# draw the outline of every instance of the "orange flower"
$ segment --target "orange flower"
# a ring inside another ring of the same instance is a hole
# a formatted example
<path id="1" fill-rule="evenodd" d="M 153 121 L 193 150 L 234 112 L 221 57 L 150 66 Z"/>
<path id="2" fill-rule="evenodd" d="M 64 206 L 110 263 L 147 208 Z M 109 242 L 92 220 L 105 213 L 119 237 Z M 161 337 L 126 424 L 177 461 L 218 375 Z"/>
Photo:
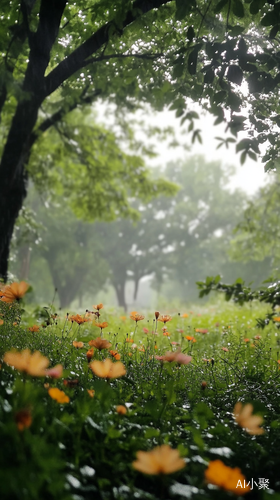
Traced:
<path id="1" fill-rule="evenodd" d="M 250 491 L 250 485 L 245 484 L 247 483 L 245 476 L 244 476 L 241 471 L 239 467 L 232 468 L 227 466 L 220 460 L 216 460 L 209 462 L 208 467 L 204 473 L 205 478 L 208 483 L 213 484 L 227 491 L 229 491 L 237 495 L 243 495 Z"/>
<path id="2" fill-rule="evenodd" d="M 165 330 L 164 332 L 163 330 L 163 336 L 170 336 L 170 333 L 169 332 Z"/>
<path id="3" fill-rule="evenodd" d="M 200 333 L 204 334 L 208 333 L 208 329 L 204 328 L 198 328 L 194 330 L 198 333 Z"/>
<path id="4" fill-rule="evenodd" d="M 99 350 L 108 349 L 112 344 L 106 340 L 105 339 L 101 339 L 101 337 L 99 337 L 94 340 L 89 341 L 89 345 L 92 346 L 96 347 Z"/>
<path id="5" fill-rule="evenodd" d="M 15 420 L 19 431 L 23 431 L 25 429 L 30 427 L 32 423 L 32 418 L 31 413 L 28 409 L 24 409 L 19 411 L 15 414 Z"/>
<path id="6" fill-rule="evenodd" d="M 110 350 L 109 353 L 115 358 L 113 359 L 120 360 L 121 357 L 117 350 Z"/>
<path id="7" fill-rule="evenodd" d="M 94 326 L 96 326 L 100 328 L 101 330 L 107 327 L 108 327 L 108 322 L 106 322 L 98 323 L 94 322 Z"/>
<path id="8" fill-rule="evenodd" d="M 33 325 L 33 326 L 28 328 L 29 331 L 32 332 L 38 332 L 40 329 L 41 328 L 37 325 Z"/>
<path id="9" fill-rule="evenodd" d="M 95 394 L 95 391 L 91 389 L 87 389 L 87 391 L 90 397 L 93 398 Z"/>
<path id="10" fill-rule="evenodd" d="M 97 310 L 99 311 L 99 310 L 103 308 L 103 304 L 101 302 L 100 304 L 94 305 L 92 307 Z"/>
<path id="11" fill-rule="evenodd" d="M 257 340 L 261 339 L 261 335 L 257 335 L 253 338 L 256 340 Z"/>
<path id="12" fill-rule="evenodd" d="M 229 349 L 225 347 L 220 348 L 225 352 L 229 352 Z"/>
<path id="13" fill-rule="evenodd" d="M 72 343 L 75 348 L 82 348 L 84 347 L 84 343 L 83 342 L 73 341 Z"/>
<path id="14" fill-rule="evenodd" d="M 144 319 L 144 316 L 140 314 L 135 311 L 133 311 L 132 313 L 131 311 L 130 318 L 133 320 L 137 323 L 139 321 Z"/>
<path id="15" fill-rule="evenodd" d="M 4 362 L 9 365 L 20 371 L 27 373 L 33 376 L 45 376 L 46 370 L 49 364 L 48 358 L 42 356 L 40 352 L 36 350 L 32 355 L 29 349 L 25 349 L 24 351 L 20 352 L 15 352 L 11 351 L 4 354 Z"/>
<path id="16" fill-rule="evenodd" d="M 173 449 L 168 445 L 161 445 L 148 452 L 138 451 L 136 455 L 137 460 L 132 463 L 133 468 L 143 473 L 151 475 L 170 474 L 179 470 L 185 467 L 185 461 L 181 458 L 178 450 Z"/>
<path id="17" fill-rule="evenodd" d="M 249 338 L 244 338 L 244 342 L 246 343 L 251 341 L 250 340 Z"/>
<path id="18" fill-rule="evenodd" d="M 48 391 L 49 394 L 51 398 L 62 404 L 67 403 L 70 401 L 70 398 L 62 391 L 57 388 L 50 388 Z"/>
<path id="19" fill-rule="evenodd" d="M 207 386 L 208 385 L 206 381 L 202 381 L 201 385 L 201 389 L 204 390 L 205 390 L 205 389 Z"/>
<path id="20" fill-rule="evenodd" d="M 280 322 L 280 317 L 274 317 L 273 320 L 274 321 L 276 322 Z"/>
<path id="21" fill-rule="evenodd" d="M 116 408 L 117 413 L 121 415 L 125 415 L 127 412 L 127 408 L 123 405 L 117 405 Z"/>
<path id="22" fill-rule="evenodd" d="M 0 320 L 0 325 L 1 327 L 4 323 L 4 322 L 1 318 Z"/>
<path id="23" fill-rule="evenodd" d="M 126 341 L 126 342 L 131 343 L 133 343 L 133 339 L 132 338 L 128 338 L 127 336 Z"/>
<path id="24" fill-rule="evenodd" d="M 194 337 L 192 336 L 185 336 L 185 338 L 189 341 L 193 341 L 194 339 Z"/>
<path id="25" fill-rule="evenodd" d="M 124 366 L 122 362 L 118 361 L 115 363 L 113 362 L 108 358 L 103 361 L 98 361 L 96 360 L 91 363 L 90 366 L 94 374 L 101 378 L 118 378 L 126 374 L 125 366 Z"/>
<path id="26" fill-rule="evenodd" d="M 80 325 L 81 324 L 82 324 L 86 322 L 88 322 L 88 318 L 84 318 L 78 314 L 74 315 L 72 315 L 68 317 L 68 320 L 74 322 L 75 322 Z"/>
<path id="27" fill-rule="evenodd" d="M 183 318 L 187 318 L 190 316 L 186 313 L 185 313 L 180 316 Z"/>
<path id="28" fill-rule="evenodd" d="M 0 292 L 1 298 L 0 298 L 3 302 L 10 303 L 20 299 L 24 296 L 30 286 L 30 285 L 25 282 L 26 281 L 22 281 L 18 283 L 14 282 L 10 285 L 6 285 Z"/>
<path id="29" fill-rule="evenodd" d="M 125 322 L 126 320 L 126 316 L 120 316 L 120 319 Z"/>
<path id="30" fill-rule="evenodd" d="M 45 375 L 54 378 L 61 378 L 63 373 L 63 368 L 62 364 L 58 364 L 52 368 L 45 370 Z"/>
<path id="31" fill-rule="evenodd" d="M 253 406 L 251 403 L 243 405 L 241 402 L 237 402 L 234 407 L 233 416 L 238 425 L 247 431 L 250 435 L 261 435 L 266 431 L 263 429 L 258 426 L 263 423 L 263 419 L 261 416 L 253 415 L 252 416 Z"/>
<path id="32" fill-rule="evenodd" d="M 184 354 L 179 350 L 175 351 L 177 352 L 166 352 L 166 354 L 162 356 L 155 356 L 155 359 L 159 360 L 159 361 L 176 362 L 179 364 L 189 364 L 192 359 L 192 357 Z"/>
<path id="33" fill-rule="evenodd" d="M 94 349 L 92 348 L 88 350 L 86 354 L 87 358 L 87 359 L 89 362 L 92 358 L 94 354 Z"/>
<path id="34" fill-rule="evenodd" d="M 164 324 L 164 325 L 172 319 L 173 318 L 169 315 L 161 315 L 158 317 L 158 321 L 163 322 Z"/>

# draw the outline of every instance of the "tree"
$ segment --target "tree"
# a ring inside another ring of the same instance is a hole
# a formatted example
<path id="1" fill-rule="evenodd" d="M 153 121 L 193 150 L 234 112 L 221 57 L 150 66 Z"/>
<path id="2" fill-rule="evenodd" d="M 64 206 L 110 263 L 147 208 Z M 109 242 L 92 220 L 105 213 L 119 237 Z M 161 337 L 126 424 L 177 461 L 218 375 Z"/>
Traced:
<path id="1" fill-rule="evenodd" d="M 197 115 L 188 109 L 190 99 L 201 102 L 216 118 L 216 124 L 227 120 L 227 128 L 235 138 L 240 130 L 250 128 L 251 135 L 237 144 L 237 152 L 241 152 L 242 162 L 249 156 L 254 159 L 259 151 L 259 144 L 268 140 L 271 146 L 264 158 L 268 168 L 274 168 L 278 161 L 279 139 L 277 129 L 280 113 L 277 93 L 280 80 L 278 45 L 279 15 L 278 3 L 253 1 L 247 4 L 239 0 L 191 1 L 169 0 L 102 0 L 94 2 L 90 0 L 71 2 L 64 0 L 18 0 L 14 2 L 3 0 L 1 4 L 1 45 L 4 56 L 0 71 L 0 110 L 2 115 L 1 130 L 4 138 L 0 168 L 0 275 L 6 280 L 9 248 L 15 222 L 27 193 L 28 166 L 34 144 L 51 128 L 57 126 L 65 116 L 75 109 L 89 106 L 98 98 L 115 102 L 121 110 L 134 108 L 145 102 L 160 110 L 167 105 L 176 110 L 177 116 L 189 121 L 189 129 L 193 134 L 193 140 L 201 140 L 200 131 L 194 126 Z M 239 92 L 239 86 L 246 77 L 249 87 L 248 94 Z M 243 104 L 249 105 L 249 114 L 241 114 Z M 221 144 L 226 144 L 236 138 L 222 139 Z"/>

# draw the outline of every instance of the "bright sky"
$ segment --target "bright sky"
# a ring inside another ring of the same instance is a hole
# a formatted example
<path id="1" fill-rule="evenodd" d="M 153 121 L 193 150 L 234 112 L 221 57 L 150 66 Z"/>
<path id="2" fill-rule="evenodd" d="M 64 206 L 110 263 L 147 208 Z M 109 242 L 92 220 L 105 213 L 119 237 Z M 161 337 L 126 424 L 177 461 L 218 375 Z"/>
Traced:
<path id="1" fill-rule="evenodd" d="M 233 179 L 231 185 L 232 188 L 240 187 L 249 194 L 252 194 L 267 181 L 269 175 L 264 172 L 264 164 L 262 164 L 260 158 L 258 162 L 248 159 L 242 167 L 240 164 L 240 153 L 235 154 L 235 144 L 230 145 L 229 149 L 223 147 L 216 149 L 219 143 L 215 138 L 216 136 L 225 137 L 229 137 L 231 133 L 225 133 L 225 125 L 223 124 L 216 126 L 213 125 L 214 120 L 211 115 L 203 115 L 200 120 L 196 120 L 196 128 L 201 129 L 201 134 L 203 142 L 201 145 L 197 140 L 189 152 L 181 148 L 168 148 L 168 141 L 160 143 L 158 149 L 159 155 L 154 161 L 155 164 L 166 163 L 172 160 L 195 154 L 203 154 L 207 160 L 221 160 L 224 165 L 234 165 L 237 169 L 237 174 Z M 170 111 L 166 111 L 158 113 L 153 113 L 153 118 L 149 117 L 149 121 L 152 121 L 154 125 L 164 127 L 169 125 L 174 127 L 176 131 L 181 137 L 180 141 L 188 145 L 191 143 L 191 133 L 185 133 L 182 137 L 182 130 L 188 126 L 188 122 L 185 122 L 185 126 L 180 126 L 180 119 L 175 119 L 175 113 Z"/>

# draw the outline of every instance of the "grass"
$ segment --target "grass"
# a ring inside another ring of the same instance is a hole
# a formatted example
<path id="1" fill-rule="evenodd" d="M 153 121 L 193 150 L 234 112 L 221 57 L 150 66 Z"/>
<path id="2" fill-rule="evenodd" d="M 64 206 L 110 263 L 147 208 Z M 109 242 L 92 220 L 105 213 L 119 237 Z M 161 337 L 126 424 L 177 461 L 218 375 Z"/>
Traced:
<path id="1" fill-rule="evenodd" d="M 217 470 L 215 484 L 206 483 L 205 473 L 210 463 L 220 460 L 228 467 L 241 469 L 240 476 L 253 486 L 245 498 L 280 500 L 280 408 L 279 331 L 276 324 L 260 330 L 255 327 L 256 319 L 265 310 L 257 303 L 242 307 L 221 303 L 178 311 L 164 311 L 173 317 L 166 325 L 170 336 L 163 336 L 163 323 L 156 323 L 154 313 L 145 313 L 145 319 L 136 323 L 129 318 L 120 318 L 118 311 L 101 309 L 99 321 L 108 321 L 108 327 L 103 329 L 103 337 L 113 345 L 109 349 L 95 350 L 91 362 L 109 358 L 116 363 L 108 350 L 117 350 L 126 370 L 125 376 L 113 379 L 104 379 L 94 374 L 87 359 L 88 342 L 101 334 L 92 321 L 79 325 L 66 319 L 64 314 L 52 319 L 52 309 L 22 312 L 18 303 L 8 304 L 0 303 L 2 323 L 0 327 L 1 343 L 1 357 L 12 349 L 38 351 L 50 360 L 50 367 L 61 363 L 64 369 L 62 378 L 33 377 L 2 362 L 0 374 L 0 431 L 1 447 L 0 470 L 0 499 L 40 500 L 139 499 L 211 499 L 236 498 L 245 491 L 230 488 L 230 479 L 223 484 L 224 473 Z M 186 466 L 171 474 L 145 474 L 132 467 L 139 450 L 148 451 L 165 444 L 177 449 Z M 238 401 L 253 404 L 254 413 L 263 416 L 265 434 L 252 436 L 233 419 L 233 408 Z M 184 365 L 159 361 L 155 357 L 180 348 L 183 353 L 192 356 L 191 363 Z M 69 397 L 69 403 L 60 403 L 50 397 L 49 388 L 58 388 Z M 19 429 L 22 412 L 29 417 L 29 426 Z M 266 479 L 270 489 L 260 488 L 260 478 Z M 43 324 L 38 332 L 30 332 L 28 327 Z M 85 343 L 83 348 L 73 347 L 74 340 Z M 120 405 L 126 408 L 126 414 L 117 413 Z M 196 341 L 187 340 L 185 336 L 194 337 Z M 87 390 L 96 391 L 92 398 Z"/>

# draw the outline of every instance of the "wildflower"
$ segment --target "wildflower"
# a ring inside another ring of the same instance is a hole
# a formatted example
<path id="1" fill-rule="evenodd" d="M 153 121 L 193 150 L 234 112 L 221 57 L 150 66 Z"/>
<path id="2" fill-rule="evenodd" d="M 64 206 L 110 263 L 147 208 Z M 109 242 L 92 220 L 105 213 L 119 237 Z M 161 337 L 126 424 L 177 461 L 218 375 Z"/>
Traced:
<path id="1" fill-rule="evenodd" d="M 84 347 L 84 343 L 83 342 L 73 341 L 72 343 L 75 348 L 82 348 Z"/>
<path id="2" fill-rule="evenodd" d="M 123 405 L 117 405 L 116 408 L 117 413 L 120 415 L 125 415 L 127 412 L 127 408 Z"/>
<path id="3" fill-rule="evenodd" d="M 253 338 L 256 340 L 257 340 L 261 339 L 261 335 L 257 335 Z"/>
<path id="4" fill-rule="evenodd" d="M 95 391 L 91 389 L 87 389 L 87 391 L 90 397 L 93 398 L 95 394 Z"/>
<path id="5" fill-rule="evenodd" d="M 225 352 L 229 352 L 229 349 L 225 347 L 220 348 Z"/>
<path id="6" fill-rule="evenodd" d="M 260 435 L 264 433 L 264 429 L 258 426 L 263 423 L 263 419 L 261 416 L 253 415 L 252 414 L 253 409 L 253 405 L 249 403 L 243 406 L 241 402 L 237 402 L 234 407 L 233 416 L 238 425 L 247 431 L 250 435 Z"/>
<path id="7" fill-rule="evenodd" d="M 227 491 L 231 491 L 237 495 L 243 495 L 250 491 L 250 484 L 245 485 L 247 480 L 238 467 L 232 468 L 227 466 L 220 460 L 215 460 L 208 463 L 208 467 L 204 473 L 205 478 L 208 483 L 213 484 Z M 240 480 L 243 487 L 238 485 Z"/>
<path id="8" fill-rule="evenodd" d="M 138 351 L 143 352 L 145 352 L 145 350 L 144 346 L 142 346 L 138 348 Z"/>
<path id="9" fill-rule="evenodd" d="M 98 311 L 104 307 L 102 303 L 95 305 L 91 306 Z"/>
<path id="10" fill-rule="evenodd" d="M 108 378 L 106 379 L 114 378 L 118 378 L 126 374 L 125 366 L 124 366 L 122 362 L 118 361 L 114 363 L 108 358 L 103 361 L 98 361 L 96 360 L 91 363 L 90 366 L 94 374 L 101 378 Z"/>
<path id="11" fill-rule="evenodd" d="M 208 329 L 204 328 L 197 328 L 194 330 L 198 333 L 200 333 L 204 334 L 208 333 Z"/>
<path id="12" fill-rule="evenodd" d="M 185 461 L 181 458 L 178 450 L 173 449 L 168 445 L 161 445 L 148 452 L 138 451 L 136 455 L 137 460 L 132 463 L 133 468 L 143 473 L 151 475 L 170 474 L 179 470 L 185 467 Z"/>
<path id="13" fill-rule="evenodd" d="M 164 324 L 164 325 L 172 319 L 173 318 L 169 315 L 161 315 L 158 317 L 158 321 L 163 322 Z"/>
<path id="14" fill-rule="evenodd" d="M 186 313 L 185 313 L 181 315 L 181 318 L 187 318 L 190 316 Z"/>
<path id="15" fill-rule="evenodd" d="M 4 323 L 4 322 L 1 318 L 0 320 L 0 325 L 1 327 Z"/>
<path id="16" fill-rule="evenodd" d="M 220 325 L 219 321 L 218 323 L 217 321 L 215 324 L 215 327 L 219 327 Z"/>
<path id="17" fill-rule="evenodd" d="M 185 336 L 185 338 L 189 341 L 193 341 L 194 339 L 194 337 L 192 336 Z"/>
<path id="18" fill-rule="evenodd" d="M 149 333 L 149 330 L 147 328 L 143 328 L 143 332 L 147 334 Z"/>
<path id="19" fill-rule="evenodd" d="M 274 317 L 273 320 L 274 321 L 276 322 L 280 322 L 280 317 Z"/>
<path id="20" fill-rule="evenodd" d="M 155 317 L 157 321 L 158 319 L 160 314 L 157 310 L 155 313 Z"/>
<path id="21" fill-rule="evenodd" d="M 64 379 L 63 381 L 63 385 L 72 388 L 78 385 L 79 384 L 79 380 L 77 379 Z"/>
<path id="22" fill-rule="evenodd" d="M 107 327 L 108 327 L 108 322 L 104 322 L 100 323 L 94 322 L 94 326 L 99 327 L 101 330 Z"/>
<path id="23" fill-rule="evenodd" d="M 45 375 L 54 378 L 61 378 L 63 373 L 63 368 L 62 364 L 58 364 L 52 368 L 45 370 Z"/>
<path id="24" fill-rule="evenodd" d="M 86 355 L 88 362 L 91 361 L 92 358 L 94 354 L 94 349 L 92 348 L 88 350 L 86 354 Z"/>
<path id="25" fill-rule="evenodd" d="M 7 285 L 3 287 L 0 293 L 1 298 L 0 299 L 2 301 L 8 303 L 10 303 L 20 299 L 24 296 L 30 286 L 30 285 L 25 282 L 26 281 L 22 281 L 18 283 L 14 282 L 11 285 Z"/>
<path id="26" fill-rule="evenodd" d="M 92 346 L 93 346 L 99 350 L 99 351 L 104 349 L 108 349 L 112 344 L 108 341 L 104 339 L 101 339 L 101 337 L 98 337 L 94 340 L 89 341 L 89 345 Z"/>
<path id="27" fill-rule="evenodd" d="M 125 322 L 126 320 L 126 316 L 120 316 L 120 319 Z"/>
<path id="28" fill-rule="evenodd" d="M 32 423 L 32 419 L 31 412 L 27 409 L 22 409 L 15 414 L 15 420 L 19 431 L 23 431 L 25 429 L 30 427 Z"/>
<path id="29" fill-rule="evenodd" d="M 79 325 L 84 323 L 88 321 L 88 318 L 84 318 L 78 314 L 70 316 L 68 318 L 69 321 L 75 322 Z"/>
<path id="30" fill-rule="evenodd" d="M 132 338 L 128 338 L 127 336 L 126 341 L 128 343 L 133 343 L 133 339 Z"/>
<path id="31" fill-rule="evenodd" d="M 38 332 L 40 329 L 41 328 L 37 325 L 33 325 L 33 326 L 28 328 L 29 331 L 32 332 Z"/>
<path id="32" fill-rule="evenodd" d="M 133 320 L 137 323 L 139 321 L 144 319 L 144 316 L 140 314 L 135 311 L 133 311 L 132 313 L 131 311 L 130 318 Z"/>
<path id="33" fill-rule="evenodd" d="M 67 403 L 70 401 L 70 398 L 62 391 L 57 388 L 50 388 L 48 391 L 49 394 L 51 398 L 62 404 Z"/>
<path id="34" fill-rule="evenodd" d="M 169 343 L 172 345 L 176 345 L 174 346 L 179 345 L 181 344 L 178 342 L 173 341 Z"/>
<path id="35" fill-rule="evenodd" d="M 248 338 L 244 338 L 244 342 L 246 343 L 250 342 L 250 339 Z"/>
<path id="36" fill-rule="evenodd" d="M 160 361 L 174 362 L 174 361 L 180 364 L 188 364 L 192 359 L 192 357 L 184 354 L 179 350 L 175 352 L 166 352 L 166 354 L 162 356 L 155 356 L 155 360 L 156 359 Z"/>
<path id="37" fill-rule="evenodd" d="M 170 333 L 166 330 L 163 331 L 163 336 L 170 336 Z"/>
<path id="38" fill-rule="evenodd" d="M 109 352 L 114 359 L 119 360 L 120 360 L 121 357 L 117 350 L 110 350 Z"/>
<path id="39" fill-rule="evenodd" d="M 24 351 L 20 352 L 15 352 L 11 351 L 5 353 L 4 358 L 4 362 L 10 366 L 12 366 L 19 371 L 27 373 L 33 376 L 45 376 L 45 371 L 49 364 L 48 358 L 42 356 L 40 352 L 36 350 L 32 355 L 29 349 L 25 349 Z"/>
<path id="40" fill-rule="evenodd" d="M 201 389 L 204 390 L 205 390 L 205 389 L 207 386 L 208 385 L 206 381 L 202 381 L 201 385 Z"/>

